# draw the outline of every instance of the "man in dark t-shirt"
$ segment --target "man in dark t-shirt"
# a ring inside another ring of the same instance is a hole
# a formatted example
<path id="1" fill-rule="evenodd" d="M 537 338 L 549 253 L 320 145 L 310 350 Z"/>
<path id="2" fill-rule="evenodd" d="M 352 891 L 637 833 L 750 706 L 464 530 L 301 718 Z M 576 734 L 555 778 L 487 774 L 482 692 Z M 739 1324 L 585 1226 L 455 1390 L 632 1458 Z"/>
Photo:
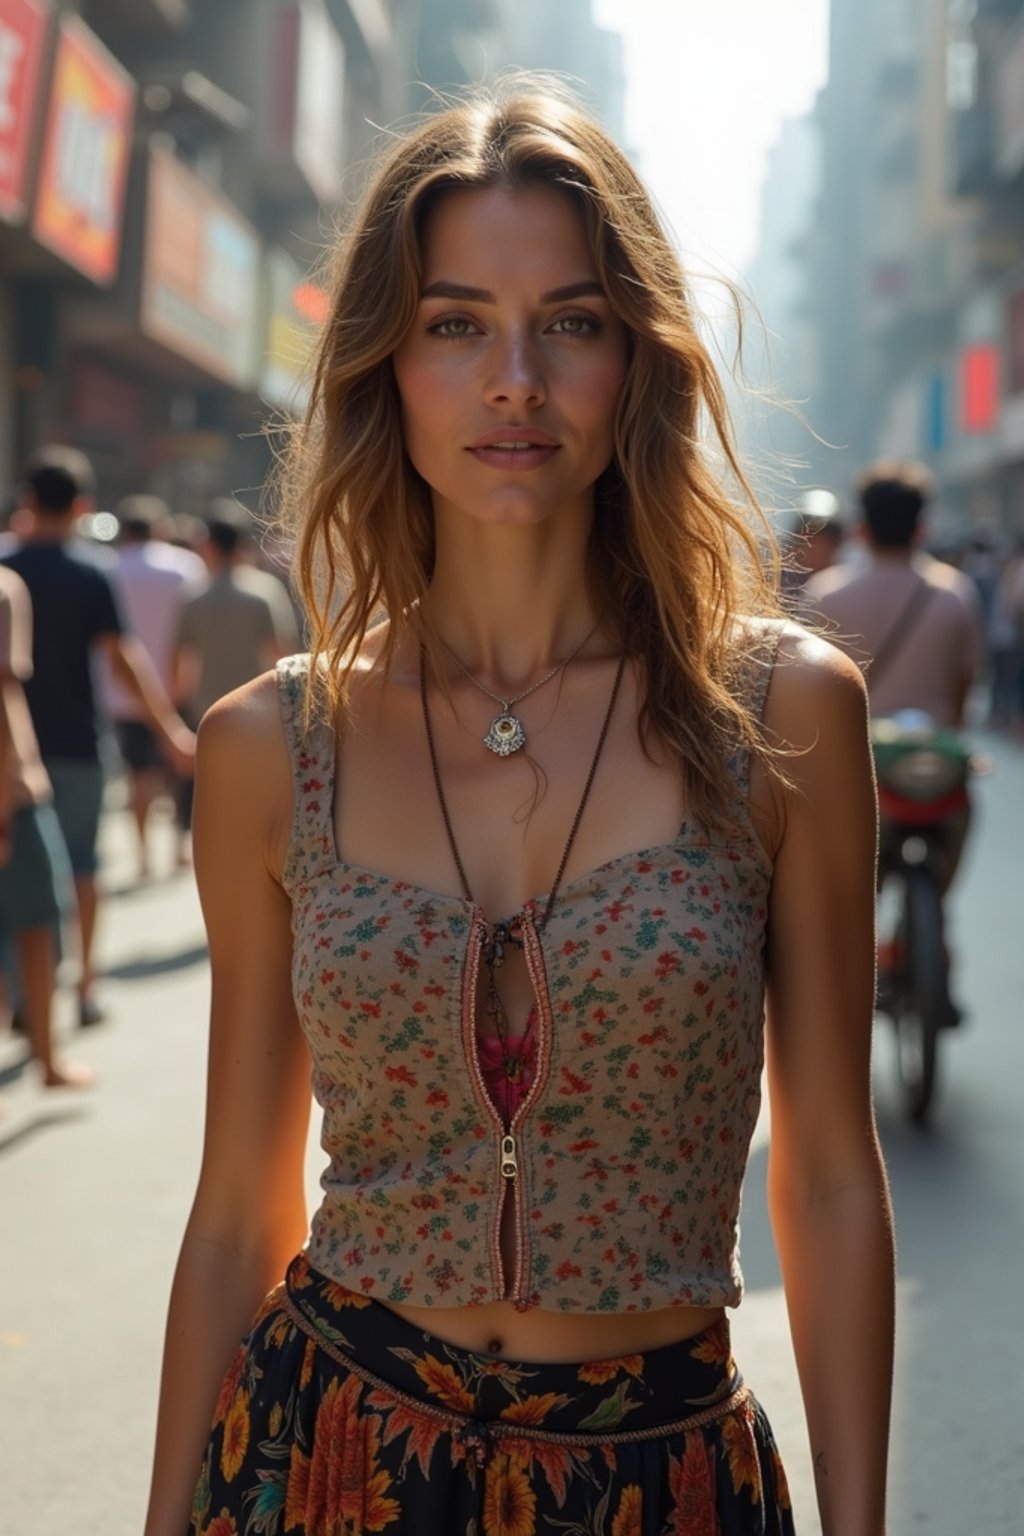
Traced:
<path id="1" fill-rule="evenodd" d="M 172 706 L 143 646 L 125 631 L 114 590 L 107 575 L 73 538 L 77 518 L 94 507 L 94 477 L 86 456 L 67 447 L 41 449 L 26 469 L 23 492 L 32 522 L 19 547 L 2 561 L 22 578 L 31 595 L 33 614 L 33 674 L 25 689 L 40 752 L 53 787 L 55 807 L 72 863 L 81 935 L 80 1022 L 93 1023 L 102 1015 L 94 999 L 91 958 L 97 906 L 96 847 L 103 788 L 96 706 L 91 665 L 94 647 L 103 651 L 115 676 L 135 695 L 176 770 L 189 770 L 195 740 Z"/>

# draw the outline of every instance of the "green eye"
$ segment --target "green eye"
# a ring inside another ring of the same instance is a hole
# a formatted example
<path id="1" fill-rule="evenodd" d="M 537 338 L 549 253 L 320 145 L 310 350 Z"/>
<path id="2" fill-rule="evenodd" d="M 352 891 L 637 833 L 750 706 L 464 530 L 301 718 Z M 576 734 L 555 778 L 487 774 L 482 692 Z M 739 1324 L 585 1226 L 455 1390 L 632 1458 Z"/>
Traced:
<path id="1" fill-rule="evenodd" d="M 552 323 L 551 330 L 557 333 L 575 337 L 592 336 L 598 334 L 601 328 L 600 323 L 596 318 L 590 315 L 581 313 L 563 316 Z"/>

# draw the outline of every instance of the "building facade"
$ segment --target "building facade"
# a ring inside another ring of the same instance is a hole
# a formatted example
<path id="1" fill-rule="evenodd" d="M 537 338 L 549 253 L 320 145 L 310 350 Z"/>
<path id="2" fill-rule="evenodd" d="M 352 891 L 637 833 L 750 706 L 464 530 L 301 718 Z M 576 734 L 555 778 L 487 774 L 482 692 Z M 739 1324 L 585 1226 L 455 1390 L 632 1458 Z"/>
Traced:
<path id="1" fill-rule="evenodd" d="M 0 496 L 9 495 L 26 455 L 48 439 L 80 445 L 96 463 L 103 502 L 146 488 L 162 494 L 179 510 L 196 511 L 210 495 L 230 491 L 256 502 L 271 459 L 262 428 L 269 415 L 303 409 L 309 351 L 328 302 L 318 273 L 380 128 L 437 101 L 432 91 L 488 78 L 509 65 L 559 64 L 547 6 L 504 0 L 98 0 L 0 0 Z M 572 0 L 596 88 L 621 116 L 621 56 L 589 19 L 589 0 Z"/>
<path id="2" fill-rule="evenodd" d="M 817 335 L 817 362 L 813 394 L 818 430 L 833 445 L 831 481 L 842 494 L 865 459 L 888 453 L 922 458 L 934 469 L 941 493 L 934 533 L 952 542 L 981 527 L 1007 533 L 1024 531 L 1024 0 L 831 0 L 830 77 L 815 114 L 821 143 L 822 185 L 806 241 L 805 283 Z"/>

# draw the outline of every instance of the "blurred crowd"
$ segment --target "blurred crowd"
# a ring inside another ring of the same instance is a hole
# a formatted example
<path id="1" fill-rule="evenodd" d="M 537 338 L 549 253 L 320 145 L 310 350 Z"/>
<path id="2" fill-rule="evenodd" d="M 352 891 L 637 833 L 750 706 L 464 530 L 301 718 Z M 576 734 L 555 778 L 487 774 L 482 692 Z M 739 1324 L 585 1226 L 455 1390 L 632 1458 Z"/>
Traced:
<path id="1" fill-rule="evenodd" d="M 213 703 L 299 648 L 300 623 L 280 569 L 249 512 L 231 497 L 212 500 L 202 518 L 178 515 L 154 495 L 129 496 L 110 512 L 97 511 L 94 471 L 82 452 L 57 445 L 40 451 L 27 466 L 0 533 L 0 975 L 10 1025 L 26 1034 L 46 1087 L 83 1087 L 91 1078 L 85 1067 L 60 1056 L 53 1041 L 53 1006 L 61 957 L 76 976 L 78 1025 L 89 1028 L 105 1018 L 93 964 L 99 904 L 98 837 L 103 806 L 112 780 L 121 785 L 134 816 L 138 880 L 153 876 L 153 824 L 156 811 L 174 819 L 174 870 L 189 867 L 195 728 Z"/>

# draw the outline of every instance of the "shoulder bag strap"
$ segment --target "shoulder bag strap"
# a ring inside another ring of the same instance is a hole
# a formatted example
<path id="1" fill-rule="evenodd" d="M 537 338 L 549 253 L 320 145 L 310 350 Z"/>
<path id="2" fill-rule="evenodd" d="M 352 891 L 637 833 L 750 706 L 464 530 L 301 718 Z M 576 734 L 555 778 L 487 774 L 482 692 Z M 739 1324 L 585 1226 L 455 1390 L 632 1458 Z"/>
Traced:
<path id="1" fill-rule="evenodd" d="M 869 695 L 872 687 L 877 685 L 880 676 L 891 663 L 913 630 L 919 617 L 932 595 L 934 589 L 925 579 L 919 576 L 915 587 L 893 624 L 874 654 L 867 675 Z"/>

